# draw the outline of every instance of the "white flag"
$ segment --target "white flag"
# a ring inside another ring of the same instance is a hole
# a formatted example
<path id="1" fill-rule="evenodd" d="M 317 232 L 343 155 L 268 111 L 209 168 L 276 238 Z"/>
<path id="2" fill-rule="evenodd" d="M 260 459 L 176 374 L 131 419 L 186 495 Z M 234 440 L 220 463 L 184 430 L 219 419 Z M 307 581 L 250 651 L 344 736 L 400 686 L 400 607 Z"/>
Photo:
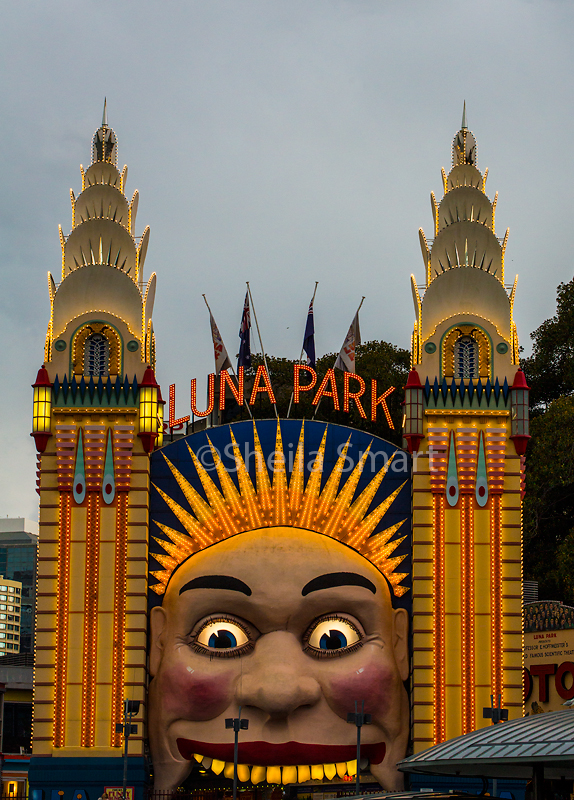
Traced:
<path id="1" fill-rule="evenodd" d="M 219 375 L 222 370 L 231 368 L 231 363 L 226 349 L 219 331 L 213 316 L 210 311 L 210 322 L 214 349 L 216 374 Z"/>
<path id="2" fill-rule="evenodd" d="M 346 372 L 355 373 L 355 356 L 356 346 L 361 344 L 360 330 L 359 325 L 359 313 L 358 310 L 350 327 L 334 367 Z"/>

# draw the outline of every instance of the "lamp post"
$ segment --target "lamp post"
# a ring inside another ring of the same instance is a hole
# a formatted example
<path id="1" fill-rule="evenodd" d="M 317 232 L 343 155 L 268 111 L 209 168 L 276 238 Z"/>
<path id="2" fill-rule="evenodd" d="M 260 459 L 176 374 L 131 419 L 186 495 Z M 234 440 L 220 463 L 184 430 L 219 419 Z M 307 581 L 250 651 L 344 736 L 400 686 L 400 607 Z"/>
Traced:
<path id="1" fill-rule="evenodd" d="M 124 734 L 124 747 L 123 784 L 122 799 L 126 800 L 127 782 L 128 750 L 128 742 L 130 734 L 137 734 L 137 725 L 131 723 L 132 716 L 137 715 L 139 711 L 140 702 L 132 700 L 124 700 L 124 723 L 116 723 L 116 731 Z"/>
<path id="2" fill-rule="evenodd" d="M 225 718 L 225 725 L 226 729 L 234 729 L 234 767 L 233 790 L 233 800 L 236 800 L 237 796 L 237 779 L 238 757 L 238 740 L 239 730 L 247 730 L 250 722 L 246 719 L 241 720 L 241 712 L 242 708 L 240 705 L 238 718 Z"/>
<path id="3" fill-rule="evenodd" d="M 358 713 L 357 702 L 355 700 L 355 711 L 347 713 L 347 722 L 350 723 L 355 724 L 357 728 L 357 750 L 356 759 L 357 763 L 356 772 L 356 795 L 360 795 L 360 750 L 361 728 L 364 724 L 370 724 L 372 720 L 372 714 L 364 714 L 364 699 L 361 705 L 361 711 Z"/>
<path id="4" fill-rule="evenodd" d="M 160 434 L 160 404 L 164 404 L 161 398 L 160 388 L 156 381 L 153 369 L 148 366 L 145 371 L 141 384 L 139 386 L 139 430 L 138 434 L 142 441 L 143 447 L 147 453 L 151 453 Z M 161 437 L 163 434 L 163 424 L 162 426 Z"/>
<path id="5" fill-rule="evenodd" d="M 417 452 L 423 437 L 423 388 L 417 371 L 413 369 L 410 371 L 405 388 L 404 427 L 403 435 L 407 442 L 408 449 L 410 453 Z"/>
<path id="6" fill-rule="evenodd" d="M 511 439 L 513 440 L 517 454 L 521 456 L 525 454 L 529 438 L 529 388 L 522 370 L 518 368 L 511 390 Z"/>
<path id="7" fill-rule="evenodd" d="M 31 434 L 34 437 L 37 451 L 40 453 L 44 452 L 51 434 L 52 385 L 46 369 L 43 365 L 38 372 L 35 384 L 33 384 L 33 428 Z"/>

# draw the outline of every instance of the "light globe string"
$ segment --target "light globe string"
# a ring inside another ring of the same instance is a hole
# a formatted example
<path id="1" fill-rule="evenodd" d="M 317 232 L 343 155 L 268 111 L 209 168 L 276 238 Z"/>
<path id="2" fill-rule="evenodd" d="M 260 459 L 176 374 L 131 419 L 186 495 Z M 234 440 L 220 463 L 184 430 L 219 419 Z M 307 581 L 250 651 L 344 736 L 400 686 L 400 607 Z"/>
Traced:
<path id="1" fill-rule="evenodd" d="M 163 456 L 189 507 L 185 508 L 154 484 L 159 494 L 187 533 L 182 533 L 159 521 L 155 523 L 167 540 L 154 539 L 165 551 L 153 555 L 163 569 L 150 572 L 159 582 L 149 587 L 158 595 L 163 594 L 174 570 L 189 556 L 236 534 L 264 527 L 291 525 L 324 534 L 352 547 L 365 557 L 385 575 L 397 597 L 404 595 L 409 588 L 400 584 L 409 574 L 396 571 L 406 555 L 391 556 L 406 537 L 393 538 L 407 519 L 400 521 L 380 531 L 375 530 L 406 484 L 402 483 L 381 503 L 367 513 L 392 463 L 394 453 L 354 499 L 371 445 L 367 448 L 340 490 L 350 440 L 345 444 L 322 489 L 328 426 L 326 426 L 307 481 L 304 476 L 304 422 L 302 426 L 289 482 L 287 478 L 286 459 L 278 420 L 275 448 L 268 465 L 272 475 L 270 479 L 255 421 L 254 428 L 255 486 L 242 457 L 239 446 L 231 429 L 230 435 L 239 489 L 226 471 L 218 452 L 208 437 L 208 442 L 221 489 L 216 485 L 189 445 L 190 456 L 206 496 L 207 503 L 167 457 Z"/>

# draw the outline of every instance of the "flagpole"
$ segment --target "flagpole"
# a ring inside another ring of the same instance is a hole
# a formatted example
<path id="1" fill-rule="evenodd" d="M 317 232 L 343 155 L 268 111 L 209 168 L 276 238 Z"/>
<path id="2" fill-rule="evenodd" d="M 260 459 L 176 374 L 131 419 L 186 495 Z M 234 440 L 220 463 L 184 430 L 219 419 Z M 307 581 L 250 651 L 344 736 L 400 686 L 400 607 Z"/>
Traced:
<path id="1" fill-rule="evenodd" d="M 365 298 L 365 296 L 363 296 L 360 303 L 356 313 L 353 319 L 354 320 L 357 316 L 361 308 Z M 312 418 L 314 420 L 319 409 L 320 403 L 321 403 L 322 397 L 319 400 L 319 401 L 315 410 L 315 412 Z M 335 365 L 338 359 L 338 355 L 335 361 Z"/>
<path id="2" fill-rule="evenodd" d="M 271 381 L 269 374 L 265 352 L 262 342 L 261 336 L 256 313 L 251 292 L 248 280 L 246 283 L 249 296 L 253 310 L 254 319 L 255 319 L 258 336 L 262 352 L 265 367 L 270 383 Z M 277 408 L 275 403 L 273 403 L 273 406 L 275 413 L 276 418 L 278 419 L 278 415 Z"/>
<path id="3" fill-rule="evenodd" d="M 229 360 L 231 371 L 237 382 L 239 387 L 239 382 L 232 363 L 230 358 Z M 201 294 L 203 298 L 211 316 L 213 317 L 213 315 L 205 294 Z M 253 418 L 251 411 L 247 402 L 244 397 L 244 404 L 248 412 L 251 419 Z M 217 370 L 217 365 L 216 368 Z"/>
<path id="4" fill-rule="evenodd" d="M 290 399 L 289 405 L 286 417 L 287 419 L 289 418 L 293 400 L 294 398 L 294 388 L 293 390 Z M 310 305 L 311 306 L 313 305 L 318 285 L 318 281 L 315 281 L 315 286 L 314 291 Z M 305 339 L 304 339 L 299 360 L 300 363 L 303 358 L 304 347 Z"/>

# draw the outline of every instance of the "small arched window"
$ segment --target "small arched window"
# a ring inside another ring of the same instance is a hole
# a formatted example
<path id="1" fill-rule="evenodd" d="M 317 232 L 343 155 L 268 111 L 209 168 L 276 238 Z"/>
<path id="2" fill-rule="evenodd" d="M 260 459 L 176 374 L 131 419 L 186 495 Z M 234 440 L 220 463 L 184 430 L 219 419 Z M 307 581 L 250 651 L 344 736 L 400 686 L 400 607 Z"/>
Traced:
<path id="1" fill-rule="evenodd" d="M 93 333 L 86 339 L 85 348 L 85 356 L 84 361 L 85 367 L 84 371 L 86 375 L 95 377 L 108 376 L 109 372 L 109 343 L 106 337 L 100 333 Z"/>
<path id="2" fill-rule="evenodd" d="M 466 335 L 458 338 L 454 346 L 454 376 L 456 380 L 465 379 L 477 379 L 479 376 L 479 351 L 478 342 L 470 336 Z"/>

